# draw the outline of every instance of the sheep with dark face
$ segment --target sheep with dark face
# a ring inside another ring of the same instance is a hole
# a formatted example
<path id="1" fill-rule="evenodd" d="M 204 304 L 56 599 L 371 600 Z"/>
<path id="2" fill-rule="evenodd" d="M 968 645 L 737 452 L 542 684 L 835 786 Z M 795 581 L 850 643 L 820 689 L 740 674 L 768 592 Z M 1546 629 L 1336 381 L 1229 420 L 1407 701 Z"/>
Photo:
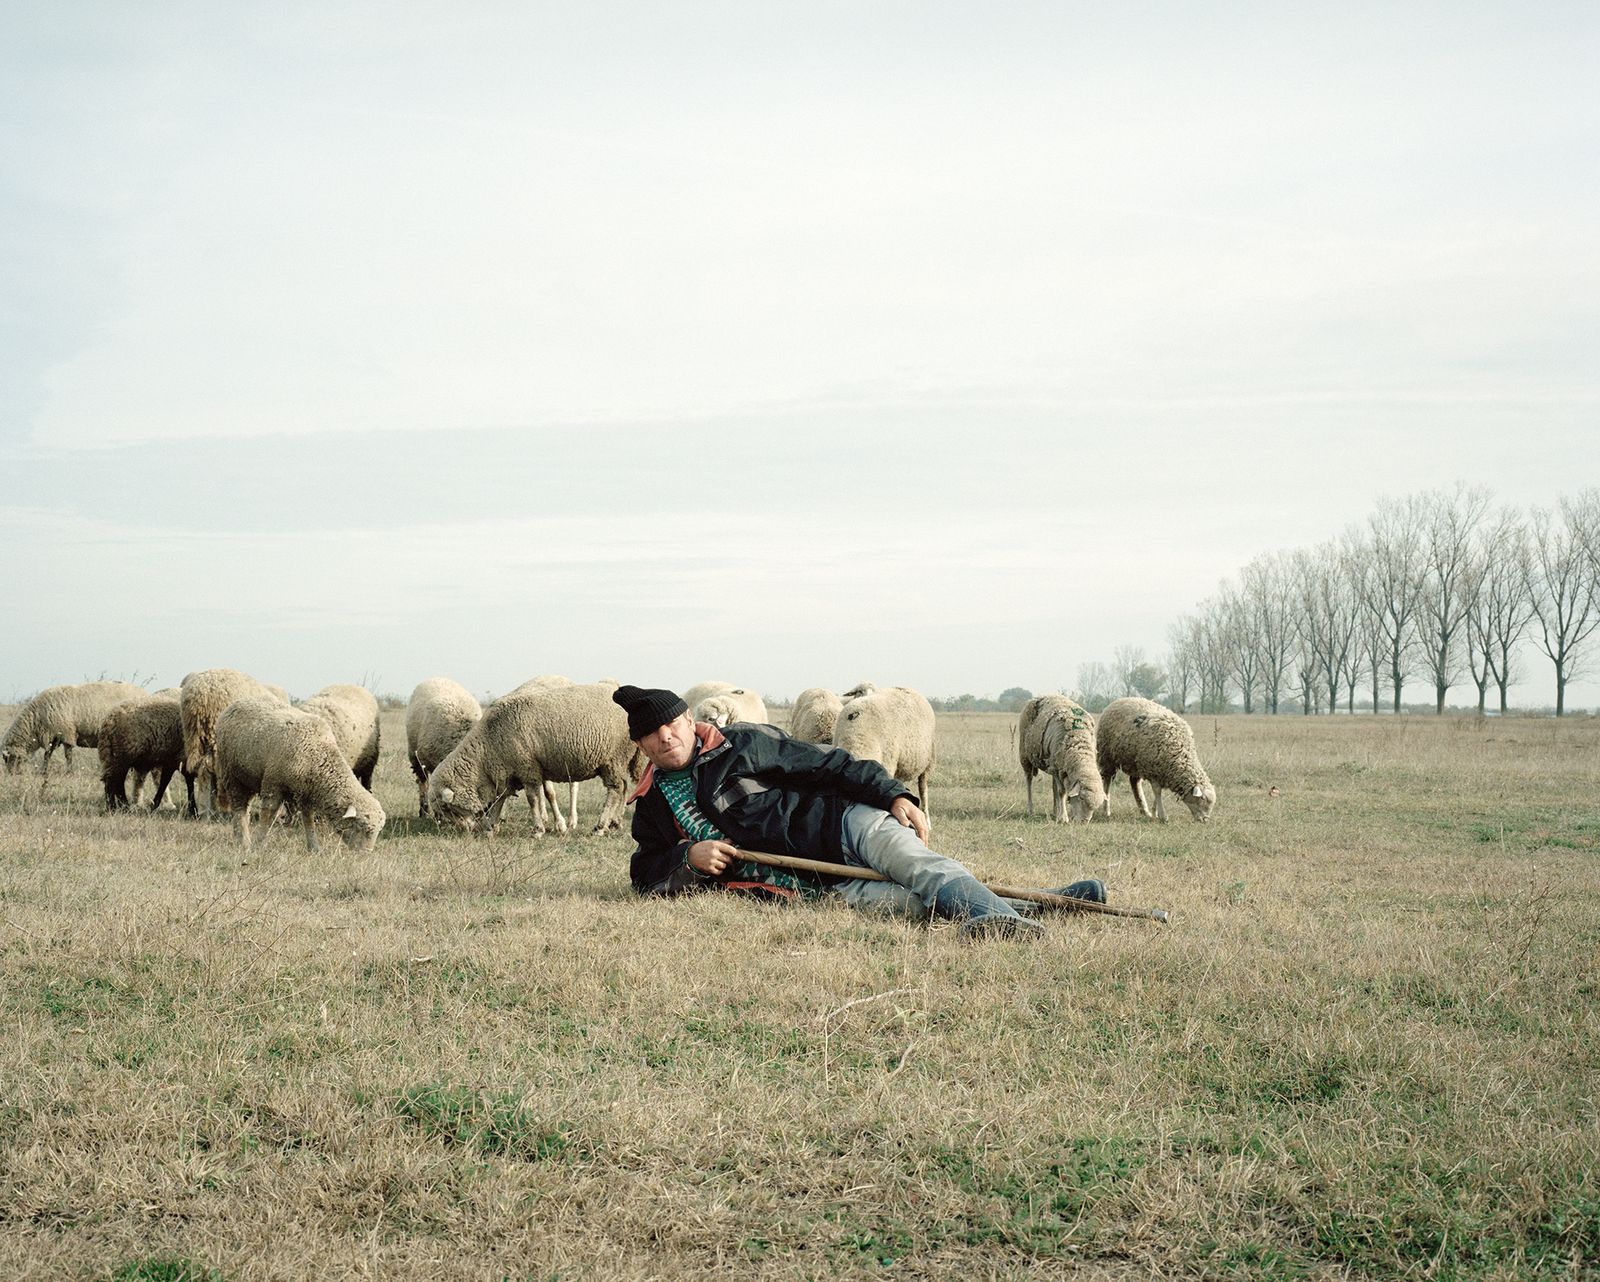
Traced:
<path id="1" fill-rule="evenodd" d="M 1162 789 L 1178 794 L 1196 821 L 1208 821 L 1218 795 L 1198 757 L 1192 730 L 1184 718 L 1162 705 L 1144 698 L 1128 697 L 1115 700 L 1099 715 L 1097 730 L 1097 760 L 1102 782 L 1107 791 L 1119 770 L 1128 774 L 1139 813 L 1148 817 L 1152 813 L 1139 785 L 1145 780 L 1154 788 L 1155 816 L 1165 822 Z"/>
<path id="2" fill-rule="evenodd" d="M 120 681 L 99 681 L 50 687 L 33 696 L 19 710 L 0 742 L 0 759 L 7 774 L 20 772 L 23 761 L 37 749 L 45 751 L 40 773 L 48 777 L 49 760 L 56 747 L 61 746 L 67 769 L 71 769 L 74 747 L 97 747 L 100 728 L 107 714 L 121 702 L 147 694 L 141 687 Z"/>
<path id="3" fill-rule="evenodd" d="M 876 761 L 898 781 L 915 785 L 923 811 L 929 812 L 928 779 L 935 762 L 935 716 L 930 703 L 921 693 L 907 687 L 873 688 L 866 693 L 845 700 L 835 723 L 833 743 L 859 758 Z"/>
<path id="4" fill-rule="evenodd" d="M 521 789 L 527 790 L 535 835 L 542 835 L 546 828 L 537 796 L 546 781 L 573 782 L 599 776 L 608 792 L 595 833 L 620 827 L 626 789 L 642 773 L 643 759 L 629 735 L 626 714 L 610 699 L 614 684 L 597 683 L 511 694 L 493 703 L 428 779 L 428 810 L 436 817 L 468 831 L 494 832 L 505 800 Z"/>
<path id="5" fill-rule="evenodd" d="M 125 809 L 130 805 L 127 777 L 133 771 L 132 805 L 139 804 L 146 776 L 156 774 L 156 790 L 149 810 L 159 810 L 173 775 L 182 771 L 188 795 L 188 807 L 194 807 L 193 778 L 183 767 L 184 759 L 179 690 L 172 688 L 125 701 L 113 708 L 103 721 L 97 745 L 107 810 Z"/>
<path id="6" fill-rule="evenodd" d="M 270 695 L 233 701 L 216 719 L 214 752 L 216 791 L 222 810 L 233 813 L 239 838 L 247 848 L 251 843 L 250 802 L 259 795 L 261 818 L 269 833 L 281 806 L 301 818 L 308 849 L 317 850 L 316 824 L 328 823 L 351 850 L 370 852 L 386 818 L 381 806 L 352 773 L 327 722 L 315 714 L 284 705 Z"/>
<path id="7" fill-rule="evenodd" d="M 367 791 L 372 791 L 372 777 L 378 760 L 380 744 L 380 712 L 377 698 L 363 687 L 349 684 L 336 684 L 325 687 L 296 706 L 323 718 L 333 731 L 341 752 L 358 780 Z"/>
<path id="8" fill-rule="evenodd" d="M 477 700 L 460 684 L 448 677 L 433 677 L 420 682 L 413 691 L 408 702 L 405 721 L 408 747 L 408 761 L 418 784 L 418 816 L 427 814 L 427 785 L 430 774 L 460 742 L 467 732 L 482 717 L 482 709 Z"/>
<path id="9" fill-rule="evenodd" d="M 1079 704 L 1063 695 L 1042 695 L 1027 702 L 1020 712 L 1018 728 L 1019 758 L 1027 787 L 1027 813 L 1033 812 L 1032 784 L 1035 772 L 1043 771 L 1051 777 L 1053 799 L 1052 816 L 1058 822 L 1088 822 L 1092 817 L 1109 818 L 1109 806 L 1098 770 L 1096 740 L 1096 719 Z"/>

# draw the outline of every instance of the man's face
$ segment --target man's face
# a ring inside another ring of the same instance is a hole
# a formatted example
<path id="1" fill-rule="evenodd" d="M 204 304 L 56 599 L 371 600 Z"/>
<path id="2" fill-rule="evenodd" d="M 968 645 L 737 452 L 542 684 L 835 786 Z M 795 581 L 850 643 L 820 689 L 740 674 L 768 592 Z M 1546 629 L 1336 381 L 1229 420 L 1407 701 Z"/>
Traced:
<path id="1" fill-rule="evenodd" d="M 684 713 L 669 723 L 663 725 L 637 741 L 640 749 L 657 769 L 671 771 L 686 767 L 693 757 L 695 747 L 694 722 L 690 714 Z"/>

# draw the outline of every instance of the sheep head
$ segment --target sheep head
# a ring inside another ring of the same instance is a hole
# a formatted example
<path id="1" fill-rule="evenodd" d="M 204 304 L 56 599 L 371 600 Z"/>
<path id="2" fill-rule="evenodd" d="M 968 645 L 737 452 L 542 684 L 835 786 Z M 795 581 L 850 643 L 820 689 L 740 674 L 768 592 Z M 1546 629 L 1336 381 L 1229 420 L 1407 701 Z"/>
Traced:
<path id="1" fill-rule="evenodd" d="M 483 810 L 474 791 L 442 784 L 435 776 L 429 780 L 427 799 L 427 811 L 436 822 L 453 825 L 465 833 L 473 831 Z"/>
<path id="2" fill-rule="evenodd" d="M 1215 804 L 1217 796 L 1215 787 L 1209 784 L 1196 784 L 1182 797 L 1194 820 L 1207 823 Z"/>
<path id="3" fill-rule="evenodd" d="M 369 853 L 374 848 L 377 835 L 383 826 L 386 818 L 385 813 L 376 799 L 369 796 L 351 804 L 333 826 L 347 848 L 360 853 Z"/>

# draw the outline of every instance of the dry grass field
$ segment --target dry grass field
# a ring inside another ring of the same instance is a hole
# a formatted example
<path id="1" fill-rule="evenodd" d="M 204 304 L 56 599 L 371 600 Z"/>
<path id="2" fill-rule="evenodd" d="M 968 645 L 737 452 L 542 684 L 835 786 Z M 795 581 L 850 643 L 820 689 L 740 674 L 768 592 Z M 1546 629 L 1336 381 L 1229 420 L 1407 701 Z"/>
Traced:
<path id="1" fill-rule="evenodd" d="M 1600 720 L 1200 718 L 1195 731 L 1221 796 L 1213 823 L 1139 821 L 1119 779 L 1110 824 L 1065 829 L 1026 815 L 1006 715 L 946 716 L 932 796 L 936 843 L 997 880 L 1053 885 L 1086 873 L 1105 877 L 1116 902 L 1169 907 L 1172 925 L 1078 915 L 1053 918 L 1043 942 L 965 944 L 955 930 L 864 918 L 839 907 L 772 908 L 721 897 L 642 903 L 627 890 L 625 837 L 530 840 L 519 808 L 492 842 L 445 835 L 417 818 L 399 714 L 388 714 L 377 787 L 391 820 L 372 856 L 353 859 L 332 841 L 313 857 L 292 832 L 245 856 L 226 825 L 101 813 L 92 752 L 45 788 L 33 772 L 0 783 L 0 1277 L 105 1279 L 869 1277 L 1572 1278 L 1600 1272 Z"/>

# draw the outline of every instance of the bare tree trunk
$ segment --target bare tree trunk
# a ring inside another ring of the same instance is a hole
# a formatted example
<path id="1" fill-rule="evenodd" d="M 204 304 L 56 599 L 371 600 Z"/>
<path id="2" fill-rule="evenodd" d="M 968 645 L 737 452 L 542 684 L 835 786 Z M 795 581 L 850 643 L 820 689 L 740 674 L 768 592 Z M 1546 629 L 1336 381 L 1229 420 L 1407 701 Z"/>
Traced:
<path id="1" fill-rule="evenodd" d="M 1499 693 L 1499 710 L 1502 715 L 1506 714 L 1508 710 L 1507 693 L 1507 682 L 1502 680 L 1498 683 Z"/>
<path id="2" fill-rule="evenodd" d="M 1442 715 L 1444 708 L 1447 690 L 1449 687 L 1436 683 L 1436 715 Z"/>

